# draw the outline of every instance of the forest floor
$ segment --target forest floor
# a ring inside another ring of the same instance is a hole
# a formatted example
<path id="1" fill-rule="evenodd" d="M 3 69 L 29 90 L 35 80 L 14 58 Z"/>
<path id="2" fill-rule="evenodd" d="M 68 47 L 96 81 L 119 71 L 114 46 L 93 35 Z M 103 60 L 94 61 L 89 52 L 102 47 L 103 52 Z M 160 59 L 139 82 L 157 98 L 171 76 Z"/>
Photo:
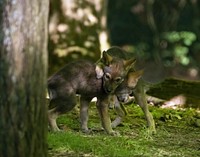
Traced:
<path id="1" fill-rule="evenodd" d="M 97 111 L 94 104 L 92 104 L 89 112 L 90 116 L 89 121 L 89 127 L 93 129 L 93 132 L 89 135 L 81 133 L 79 121 L 79 112 L 75 110 L 58 118 L 58 126 L 64 130 L 61 132 L 55 133 L 49 132 L 48 137 L 48 151 L 50 157 L 121 157 L 196 157 L 200 156 L 200 112 L 194 109 L 163 109 L 151 106 L 150 109 L 154 117 L 156 124 L 157 134 L 149 136 L 147 130 L 144 115 L 139 106 L 133 104 L 126 106 L 128 114 L 124 119 L 123 123 L 114 129 L 120 133 L 120 136 L 108 136 L 101 128 L 100 122 Z M 111 119 L 114 119 L 116 115 L 114 111 L 110 110 Z"/>

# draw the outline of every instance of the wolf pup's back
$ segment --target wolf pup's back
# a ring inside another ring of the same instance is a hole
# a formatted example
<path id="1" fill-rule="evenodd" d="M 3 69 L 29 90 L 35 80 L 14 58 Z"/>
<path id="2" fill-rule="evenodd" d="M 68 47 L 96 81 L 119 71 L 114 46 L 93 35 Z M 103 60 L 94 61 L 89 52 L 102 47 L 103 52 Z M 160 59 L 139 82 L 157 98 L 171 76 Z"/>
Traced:
<path id="1" fill-rule="evenodd" d="M 102 79 L 96 79 L 95 66 L 94 64 L 88 61 L 83 60 L 79 60 L 81 61 L 72 62 L 66 65 L 59 71 L 53 75 L 48 79 L 48 89 L 53 90 L 55 90 L 61 94 L 61 92 L 63 92 L 67 90 L 68 93 L 72 92 L 78 94 L 82 93 L 82 94 L 86 93 L 89 95 L 91 95 L 91 97 L 96 96 L 97 93 L 101 92 L 102 84 Z M 95 85 L 95 89 L 94 87 Z"/>

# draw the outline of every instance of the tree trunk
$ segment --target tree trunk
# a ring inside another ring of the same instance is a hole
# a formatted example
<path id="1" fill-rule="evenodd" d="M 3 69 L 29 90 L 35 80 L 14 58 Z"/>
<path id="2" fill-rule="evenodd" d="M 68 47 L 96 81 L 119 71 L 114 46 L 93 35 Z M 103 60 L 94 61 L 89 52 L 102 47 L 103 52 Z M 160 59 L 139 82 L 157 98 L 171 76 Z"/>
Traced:
<path id="1" fill-rule="evenodd" d="M 151 84 L 148 91 L 147 89 L 147 94 L 151 96 L 165 100 L 169 100 L 175 97 L 180 96 L 185 99 L 185 103 L 184 107 L 189 107 L 200 108 L 200 82 L 198 81 L 189 81 L 171 78 L 167 79 L 165 79 L 165 80 L 159 83 L 152 85 Z"/>
<path id="2" fill-rule="evenodd" d="M 46 141 L 47 131 L 47 107 L 45 104 L 45 94 L 47 70 L 47 31 L 48 11 L 49 7 L 48 0 L 1 0 L 0 3 L 0 157 L 43 157 L 47 156 L 47 145 Z"/>

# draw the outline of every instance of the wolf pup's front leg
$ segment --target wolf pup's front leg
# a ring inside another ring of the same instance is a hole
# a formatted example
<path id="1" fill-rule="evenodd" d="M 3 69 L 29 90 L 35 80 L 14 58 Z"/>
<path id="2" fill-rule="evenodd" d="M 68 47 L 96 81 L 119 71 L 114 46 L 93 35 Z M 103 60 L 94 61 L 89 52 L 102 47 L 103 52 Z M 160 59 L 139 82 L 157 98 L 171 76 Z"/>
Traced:
<path id="1" fill-rule="evenodd" d="M 116 95 L 113 96 L 114 102 L 113 101 L 114 105 L 114 108 L 117 114 L 117 116 L 113 122 L 112 120 L 112 125 L 111 123 L 112 128 L 116 128 L 120 123 L 121 125 L 121 123 L 123 119 L 123 116 L 124 118 L 127 114 L 127 112 L 122 103 L 120 102 L 119 101 Z"/>
<path id="2" fill-rule="evenodd" d="M 105 130 L 107 134 L 114 135 L 119 135 L 119 133 L 114 131 L 111 126 L 111 122 L 110 117 L 108 111 L 109 98 L 108 97 L 106 98 L 100 98 L 96 101 L 98 102 L 96 103 L 100 118 L 101 118 L 102 125 Z"/>
<path id="3" fill-rule="evenodd" d="M 65 90 L 65 86 L 61 86 L 58 84 L 53 84 L 54 81 L 48 81 L 49 84 L 48 89 L 50 97 L 50 99 L 48 107 L 48 118 L 49 126 L 52 131 L 60 131 L 59 126 L 58 128 L 56 120 L 60 115 L 72 110 L 75 107 L 76 103 L 76 94 L 74 93 L 70 93 L 69 95 L 68 91 Z M 57 89 L 52 89 L 53 86 L 57 87 Z M 55 82 L 59 82 L 59 79 L 58 81 Z"/>

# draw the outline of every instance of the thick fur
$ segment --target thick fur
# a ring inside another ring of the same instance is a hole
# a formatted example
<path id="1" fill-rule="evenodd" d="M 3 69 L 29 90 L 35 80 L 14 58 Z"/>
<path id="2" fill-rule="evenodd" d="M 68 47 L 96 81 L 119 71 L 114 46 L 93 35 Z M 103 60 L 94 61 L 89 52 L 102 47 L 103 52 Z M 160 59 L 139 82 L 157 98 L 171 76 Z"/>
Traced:
<path id="1" fill-rule="evenodd" d="M 135 60 L 133 59 L 126 61 L 120 59 L 116 59 L 104 53 L 104 60 L 107 62 L 103 69 L 104 73 L 103 77 L 100 79 L 96 79 L 96 73 L 95 69 L 96 65 L 87 61 L 78 61 L 70 63 L 65 66 L 60 70 L 48 79 L 48 90 L 50 97 L 48 116 L 49 123 L 50 127 L 53 131 L 59 131 L 59 129 L 56 122 L 56 118 L 60 115 L 70 111 L 75 107 L 76 103 L 76 94 L 79 94 L 81 96 L 80 101 L 80 114 L 81 128 L 83 132 L 88 132 L 88 128 L 87 124 L 88 120 L 88 109 L 90 101 L 93 97 L 97 97 L 97 108 L 101 119 L 102 125 L 105 130 L 108 134 L 114 134 L 116 133 L 112 130 L 110 118 L 108 113 L 109 95 L 111 95 L 119 85 L 123 81 L 126 76 L 128 71 L 132 65 Z"/>

